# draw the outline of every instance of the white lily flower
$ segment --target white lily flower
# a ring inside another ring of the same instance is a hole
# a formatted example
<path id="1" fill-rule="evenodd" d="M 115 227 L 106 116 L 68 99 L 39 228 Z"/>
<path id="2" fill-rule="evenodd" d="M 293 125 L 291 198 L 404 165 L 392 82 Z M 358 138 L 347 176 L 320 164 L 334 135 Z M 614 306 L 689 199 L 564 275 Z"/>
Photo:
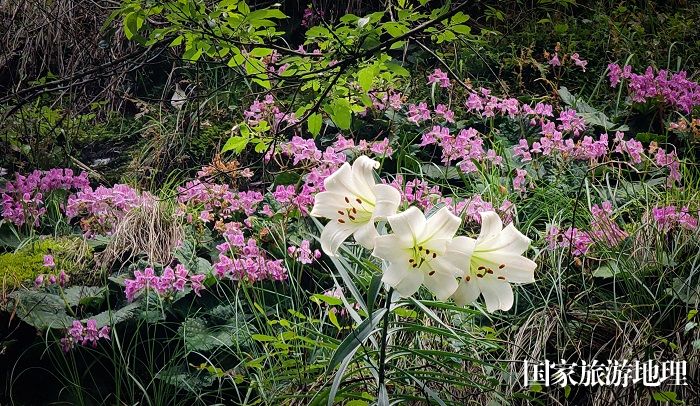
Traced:
<path id="1" fill-rule="evenodd" d="M 393 233 L 376 237 L 373 255 L 387 261 L 388 265 L 384 271 L 382 281 L 395 289 L 403 297 L 413 295 L 423 283 L 439 300 L 444 300 L 454 293 L 458 286 L 457 278 L 469 262 L 471 251 L 462 249 L 462 245 L 452 245 L 453 238 L 461 223 L 460 218 L 451 213 L 447 207 L 443 207 L 427 219 L 419 209 L 412 207 L 403 212 L 387 218 Z"/>
<path id="2" fill-rule="evenodd" d="M 365 156 L 359 156 L 351 166 L 346 162 L 324 181 L 325 192 L 317 193 L 311 215 L 330 219 L 322 231 L 320 240 L 323 251 L 330 256 L 336 255 L 339 246 L 352 234 L 356 241 L 366 248 L 371 249 L 374 245 L 374 240 L 378 235 L 374 224 L 375 220 L 387 217 L 396 213 L 401 200 L 400 191 L 389 185 L 376 183 L 373 170 L 379 167 L 379 162 Z"/>
<path id="3" fill-rule="evenodd" d="M 480 234 L 476 240 L 466 237 L 457 237 L 453 243 L 460 246 L 462 250 L 473 250 L 469 268 L 463 276 L 453 297 L 456 303 L 461 306 L 475 301 L 481 293 L 484 297 L 488 313 L 498 310 L 508 311 L 512 306 L 514 301 L 512 288 L 510 283 L 529 283 L 534 282 L 534 271 L 536 267 L 536 263 L 522 255 L 529 247 L 531 240 L 516 229 L 512 223 L 504 228 L 501 219 L 495 212 L 490 211 L 481 213 L 482 227 Z"/>

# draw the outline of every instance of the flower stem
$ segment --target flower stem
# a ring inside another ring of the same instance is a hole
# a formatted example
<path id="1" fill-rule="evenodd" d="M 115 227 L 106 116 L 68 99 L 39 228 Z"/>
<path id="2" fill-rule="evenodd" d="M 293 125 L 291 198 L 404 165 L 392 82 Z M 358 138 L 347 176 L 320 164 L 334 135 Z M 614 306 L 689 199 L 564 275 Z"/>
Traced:
<path id="1" fill-rule="evenodd" d="M 379 396 L 381 396 L 381 392 L 384 387 L 385 389 L 385 370 L 386 350 L 388 338 L 388 330 L 391 301 L 394 289 L 391 286 L 388 291 L 386 303 L 386 312 L 383 317 L 382 338 L 380 350 L 379 367 L 378 376 Z"/>

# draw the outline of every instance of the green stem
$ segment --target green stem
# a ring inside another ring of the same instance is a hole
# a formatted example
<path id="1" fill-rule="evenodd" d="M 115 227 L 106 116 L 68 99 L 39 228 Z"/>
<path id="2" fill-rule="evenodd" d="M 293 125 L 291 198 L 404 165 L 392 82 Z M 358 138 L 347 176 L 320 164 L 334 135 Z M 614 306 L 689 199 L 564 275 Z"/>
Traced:
<path id="1" fill-rule="evenodd" d="M 388 338 L 388 332 L 389 318 L 392 295 L 394 291 L 392 286 L 388 291 L 387 299 L 386 304 L 386 312 L 383 317 L 382 340 L 380 350 L 379 369 L 378 374 L 378 378 L 379 392 L 381 393 L 382 388 L 385 387 L 385 370 L 386 350 Z"/>

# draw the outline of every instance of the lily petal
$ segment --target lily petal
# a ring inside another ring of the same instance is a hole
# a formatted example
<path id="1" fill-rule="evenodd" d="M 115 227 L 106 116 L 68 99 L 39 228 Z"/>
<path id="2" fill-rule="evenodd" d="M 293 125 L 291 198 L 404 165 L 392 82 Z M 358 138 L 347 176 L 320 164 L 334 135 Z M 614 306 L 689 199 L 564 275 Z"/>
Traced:
<path id="1" fill-rule="evenodd" d="M 506 311 L 511 309 L 513 305 L 514 299 L 513 291 L 511 285 L 507 282 L 491 277 L 486 277 L 482 278 L 478 278 L 476 282 L 484 297 L 488 312 L 493 312 L 496 310 L 501 310 Z"/>
<path id="2" fill-rule="evenodd" d="M 427 219 L 426 231 L 429 234 L 423 238 L 427 239 L 449 239 L 453 238 L 461 223 L 461 219 L 453 214 L 451 212 L 447 207 L 443 207 L 433 214 Z"/>
<path id="3" fill-rule="evenodd" d="M 401 240 L 395 234 L 391 234 L 387 235 L 381 235 L 374 239 L 374 250 L 372 255 L 385 260 L 395 263 L 407 263 L 410 257 L 408 250 L 409 247 L 403 245 Z"/>
<path id="4" fill-rule="evenodd" d="M 458 284 L 455 273 L 449 268 L 438 267 L 434 260 L 429 266 L 433 269 L 424 276 L 423 283 L 434 295 L 439 300 L 445 300 L 451 296 L 456 291 Z"/>
<path id="5" fill-rule="evenodd" d="M 477 300 L 481 292 L 477 284 L 473 279 L 468 282 L 463 278 L 452 297 L 458 306 L 464 306 L 468 304 L 472 303 Z"/>
<path id="6" fill-rule="evenodd" d="M 391 226 L 393 233 L 403 241 L 410 242 L 412 243 L 417 236 L 422 236 L 426 227 L 426 220 L 424 215 L 418 208 L 411 206 L 405 211 L 395 215 L 389 216 L 387 220 Z"/>
<path id="7" fill-rule="evenodd" d="M 470 261 L 476 245 L 476 240 L 464 236 L 460 236 L 452 239 L 448 245 L 445 257 L 456 266 L 462 268 L 460 269 L 468 270 Z"/>
<path id="8" fill-rule="evenodd" d="M 335 221 L 329 221 L 324 228 L 320 237 L 322 250 L 329 256 L 336 256 L 338 250 L 340 246 L 358 227 L 348 223 L 342 224 Z"/>
<path id="9" fill-rule="evenodd" d="M 368 249 L 372 249 L 374 246 L 374 242 L 378 234 L 375 227 L 373 222 L 369 221 L 355 230 L 353 234 L 354 238 L 359 244 Z"/>
<path id="10" fill-rule="evenodd" d="M 531 242 L 529 238 L 516 229 L 513 223 L 511 223 L 504 228 L 494 237 L 480 241 L 478 248 L 479 251 L 497 251 L 507 253 L 511 253 L 516 255 L 520 255 L 527 250 Z"/>
<path id="11" fill-rule="evenodd" d="M 352 170 L 350 165 L 347 162 L 342 164 L 340 168 L 339 168 L 324 180 L 324 186 L 325 190 L 346 196 L 350 194 L 356 194 L 353 185 Z"/>
<path id="12" fill-rule="evenodd" d="M 366 198 L 372 195 L 372 186 L 375 186 L 374 170 L 379 168 L 380 163 L 366 156 L 362 155 L 355 159 L 352 165 L 352 179 L 353 181 L 359 196 Z"/>
<path id="13" fill-rule="evenodd" d="M 314 205 L 310 214 L 315 217 L 322 217 L 332 219 L 338 218 L 338 210 L 341 210 L 345 208 L 344 195 L 328 191 L 324 191 L 315 195 L 314 200 Z"/>
<path id="14" fill-rule="evenodd" d="M 481 230 L 479 236 L 477 237 L 477 241 L 480 245 L 482 241 L 486 241 L 496 237 L 503 229 L 502 221 L 497 213 L 489 211 L 479 213 L 482 219 L 481 226 Z"/>
<path id="15" fill-rule="evenodd" d="M 373 189 L 373 192 L 375 196 L 375 206 L 373 216 L 375 218 L 385 218 L 395 214 L 401 202 L 401 195 L 399 191 L 390 185 L 380 184 L 376 184 Z"/>
<path id="16" fill-rule="evenodd" d="M 514 254 L 508 254 L 500 252 L 488 252 L 486 253 L 478 253 L 478 258 L 474 258 L 474 263 L 494 270 L 496 274 L 504 276 L 509 282 L 518 283 L 529 283 L 534 282 L 534 274 L 537 264 L 533 261 L 520 255 Z M 506 265 L 502 269 L 500 265 Z"/>
<path id="17" fill-rule="evenodd" d="M 402 297 L 407 297 L 416 293 L 420 287 L 424 280 L 424 273 L 414 269 L 407 269 L 402 263 L 391 263 L 384 271 L 382 281 L 393 287 Z"/>

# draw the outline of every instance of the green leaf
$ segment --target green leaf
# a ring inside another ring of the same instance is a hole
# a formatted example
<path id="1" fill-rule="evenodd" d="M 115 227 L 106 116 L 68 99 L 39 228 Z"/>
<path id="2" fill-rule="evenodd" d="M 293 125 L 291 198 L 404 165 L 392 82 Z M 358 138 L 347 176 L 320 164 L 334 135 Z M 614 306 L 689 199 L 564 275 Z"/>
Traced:
<path id="1" fill-rule="evenodd" d="M 471 29 L 469 26 L 463 25 L 456 25 L 450 27 L 450 30 L 456 33 L 464 35 L 468 35 L 471 33 Z"/>
<path id="2" fill-rule="evenodd" d="M 135 317 L 140 306 L 140 302 L 136 301 L 116 310 L 107 310 L 96 315 L 82 320 L 85 323 L 88 319 L 92 319 L 96 320 L 98 329 L 104 326 L 112 326 L 118 323 L 131 319 Z"/>
<path id="3" fill-rule="evenodd" d="M 73 320 L 66 312 L 65 303 L 58 295 L 34 291 L 27 290 L 12 292 L 9 296 L 13 301 L 9 307 L 11 311 L 14 311 L 21 320 L 34 327 L 41 330 L 52 328 L 60 329 L 64 329 L 69 327 Z"/>
<path id="4" fill-rule="evenodd" d="M 367 92 L 371 89 L 373 82 L 375 74 L 375 66 L 368 66 L 357 72 L 358 81 L 362 89 Z"/>
<path id="5" fill-rule="evenodd" d="M 284 19 L 288 17 L 282 12 L 278 9 L 261 9 L 250 12 L 246 17 L 249 21 L 262 20 L 270 18 L 279 19 Z"/>
<path id="6" fill-rule="evenodd" d="M 620 272 L 616 264 L 612 262 L 608 262 L 610 263 L 605 263 L 600 265 L 597 269 L 593 271 L 592 276 L 602 278 L 610 278 L 614 276 Z"/>
<path id="7" fill-rule="evenodd" d="M 388 34 L 394 38 L 398 37 L 404 34 L 410 30 L 406 25 L 396 22 L 388 22 L 384 24 L 383 23 L 383 27 Z"/>
<path id="8" fill-rule="evenodd" d="M 187 49 L 186 49 L 182 56 L 182 59 L 186 61 L 193 62 L 194 62 L 198 61 L 201 56 L 203 52 L 203 50 L 192 47 Z"/>
<path id="9" fill-rule="evenodd" d="M 376 310 L 371 316 L 366 319 L 359 325 L 339 344 L 328 365 L 327 371 L 333 371 L 343 360 L 354 352 L 371 334 L 375 329 L 384 315 L 387 311 L 387 309 L 382 307 Z"/>
<path id="10" fill-rule="evenodd" d="M 665 403 L 670 402 L 674 404 L 683 404 L 682 400 L 677 399 L 677 394 L 672 391 L 662 391 L 660 392 L 654 392 L 652 396 L 654 400 L 660 402 Z"/>
<path id="11" fill-rule="evenodd" d="M 332 324 L 339 330 L 341 330 L 341 327 L 337 319 L 336 312 L 334 311 L 329 311 L 328 313 L 328 317 Z"/>
<path id="12" fill-rule="evenodd" d="M 272 53 L 272 49 L 268 48 L 255 47 L 249 54 L 250 56 L 258 58 L 267 56 L 271 54 Z"/>
<path id="13" fill-rule="evenodd" d="M 183 41 L 184 37 L 181 35 L 177 37 L 170 43 L 171 48 L 172 47 L 180 45 Z"/>
<path id="14" fill-rule="evenodd" d="M 69 306 L 76 306 L 79 304 L 85 304 L 97 299 L 103 299 L 106 292 L 106 287 L 86 286 L 71 286 L 63 291 L 65 299 Z"/>
<path id="15" fill-rule="evenodd" d="M 352 112 L 349 101 L 345 99 L 336 99 L 331 102 L 330 108 L 332 109 L 330 110 L 331 119 L 339 129 L 344 130 L 350 129 L 352 121 Z"/>
<path id="16" fill-rule="evenodd" d="M 157 378 L 168 384 L 192 393 L 198 393 L 204 387 L 211 386 L 216 378 L 213 374 L 202 371 L 190 372 L 182 369 L 178 366 L 174 366 L 159 371 L 156 375 Z"/>
<path id="17" fill-rule="evenodd" d="M 384 64 L 388 71 L 389 71 L 394 74 L 404 77 L 408 77 L 410 76 L 410 72 L 405 68 L 397 63 L 393 62 L 387 62 Z"/>
<path id="18" fill-rule="evenodd" d="M 370 284 L 368 291 L 367 298 L 367 304 L 368 312 L 371 313 L 373 312 L 375 303 L 379 292 L 382 286 L 382 281 L 381 283 L 382 275 L 378 273 L 373 275 Z"/>
<path id="19" fill-rule="evenodd" d="M 254 340 L 260 342 L 274 342 L 279 340 L 276 337 L 268 335 L 262 334 L 254 334 L 250 337 Z"/>
<path id="20" fill-rule="evenodd" d="M 267 140 L 263 139 L 259 139 L 254 148 L 254 151 L 257 153 L 261 153 L 266 151 L 268 147 L 269 144 Z"/>
<path id="21" fill-rule="evenodd" d="M 223 346 L 229 347 L 237 343 L 239 345 L 246 345 L 250 344 L 251 336 L 244 323 L 238 323 L 235 319 L 232 323 L 219 326 L 208 327 L 202 318 L 188 318 L 181 326 L 178 331 L 179 335 L 184 339 L 186 350 L 190 352 L 194 351 L 199 352 L 206 351 L 210 351 Z"/>
<path id="22" fill-rule="evenodd" d="M 125 16 L 123 25 L 126 38 L 131 40 L 136 37 L 139 30 L 142 26 L 145 20 L 144 19 L 140 12 L 132 12 Z"/>
<path id="23" fill-rule="evenodd" d="M 249 138 L 242 136 L 233 136 L 235 137 L 230 137 L 223 147 L 221 151 L 223 153 L 230 151 L 234 151 L 237 154 L 239 154 L 245 149 L 249 142 Z"/>
<path id="24" fill-rule="evenodd" d="M 310 299 L 315 302 L 318 303 L 322 302 L 332 306 L 341 305 L 343 305 L 343 301 L 339 298 L 332 296 L 325 295 L 321 294 L 313 294 Z"/>
<path id="25" fill-rule="evenodd" d="M 240 53 L 236 48 L 234 51 L 234 56 L 228 61 L 227 65 L 230 67 L 236 67 L 242 65 L 245 61 L 245 56 Z"/>
<path id="26" fill-rule="evenodd" d="M 450 20 L 450 24 L 461 24 L 468 21 L 470 17 L 462 12 L 457 12 Z"/>
<path id="27" fill-rule="evenodd" d="M 313 113 L 308 117 L 307 122 L 308 129 L 311 134 L 315 137 L 319 135 L 322 125 L 322 115 L 318 113 Z"/>

